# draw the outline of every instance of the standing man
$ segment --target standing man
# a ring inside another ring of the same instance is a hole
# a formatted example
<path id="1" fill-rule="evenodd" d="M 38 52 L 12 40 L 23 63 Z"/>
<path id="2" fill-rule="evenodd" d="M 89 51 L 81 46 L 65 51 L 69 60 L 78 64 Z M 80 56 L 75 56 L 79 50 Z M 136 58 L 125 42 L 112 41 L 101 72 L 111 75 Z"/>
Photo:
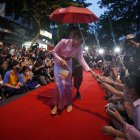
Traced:
<path id="1" fill-rule="evenodd" d="M 83 80 L 83 68 L 75 58 L 73 58 L 72 61 L 72 69 L 74 82 L 73 80 L 74 84 L 74 86 L 76 90 L 76 99 L 81 99 L 80 88 L 81 85 Z M 71 30 L 70 34 L 70 38 L 73 38 L 76 31 L 78 31 L 78 28 L 76 27 L 72 27 Z"/>
<path id="2" fill-rule="evenodd" d="M 73 73 L 74 82 L 74 86 L 76 89 L 76 99 L 81 99 L 80 88 L 81 85 L 83 80 L 83 68 L 74 57 L 72 60 L 72 65 L 73 71 L 72 69 Z"/>

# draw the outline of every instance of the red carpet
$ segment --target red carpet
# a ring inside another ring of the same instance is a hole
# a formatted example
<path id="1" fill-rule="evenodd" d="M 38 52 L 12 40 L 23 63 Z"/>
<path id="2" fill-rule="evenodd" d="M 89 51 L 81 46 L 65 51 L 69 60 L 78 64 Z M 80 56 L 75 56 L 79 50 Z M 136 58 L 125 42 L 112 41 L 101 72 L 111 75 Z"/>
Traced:
<path id="1" fill-rule="evenodd" d="M 104 99 L 105 94 L 101 87 L 97 83 L 91 76 L 90 74 L 84 73 L 84 81 L 81 88 L 82 100 L 74 100 L 73 110 L 71 113 L 67 113 L 65 109 L 61 115 L 50 116 L 50 108 L 54 83 L 40 88 L 19 99 L 16 100 L 0 108 L 0 139 L 3 140 L 61 140 L 112 140 L 112 138 L 103 134 L 102 131 L 102 126 L 108 124 L 109 119 L 104 111 L 104 105 L 107 103 Z"/>

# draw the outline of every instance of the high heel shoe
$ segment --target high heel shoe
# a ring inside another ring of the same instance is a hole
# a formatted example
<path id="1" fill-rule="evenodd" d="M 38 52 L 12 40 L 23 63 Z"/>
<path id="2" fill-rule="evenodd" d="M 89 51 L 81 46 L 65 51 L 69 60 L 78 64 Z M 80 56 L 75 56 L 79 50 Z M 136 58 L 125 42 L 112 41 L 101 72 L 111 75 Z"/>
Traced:
<path id="1" fill-rule="evenodd" d="M 51 115 L 55 115 L 57 112 L 57 106 L 54 106 L 51 110 Z"/>
<path id="2" fill-rule="evenodd" d="M 67 107 L 67 111 L 68 113 L 72 111 L 72 105 L 68 105 Z"/>

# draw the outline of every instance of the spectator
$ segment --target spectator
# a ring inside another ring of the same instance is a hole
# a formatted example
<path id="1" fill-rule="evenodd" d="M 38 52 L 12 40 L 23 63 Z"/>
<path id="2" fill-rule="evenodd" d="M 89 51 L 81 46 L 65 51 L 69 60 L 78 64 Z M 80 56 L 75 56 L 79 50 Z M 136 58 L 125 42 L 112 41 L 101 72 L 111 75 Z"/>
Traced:
<path id="1" fill-rule="evenodd" d="M 140 138 L 140 119 L 139 121 L 140 115 L 140 85 L 139 87 L 140 80 L 140 76 L 130 76 L 125 79 L 125 80 L 127 88 L 127 94 L 129 94 L 130 99 L 132 102 L 132 113 L 134 124 L 133 126 L 124 121 L 124 120 L 117 110 L 113 108 L 109 108 L 106 110 L 108 115 L 114 120 L 122 126 L 121 131 L 119 130 L 117 130 L 112 127 L 108 126 L 104 126 L 103 129 L 103 130 L 105 133 L 113 136 L 122 138 L 126 140 L 139 140 Z"/>
<path id="2" fill-rule="evenodd" d="M 36 88 L 36 86 L 39 87 L 38 83 L 34 81 L 33 82 L 32 74 L 26 66 L 23 66 L 20 72 L 19 78 L 19 82 L 23 84 L 24 85 L 26 85 L 24 86 L 28 89 L 26 90 L 31 90 Z"/>
<path id="3" fill-rule="evenodd" d="M 6 97 L 9 97 L 9 95 L 16 94 L 24 92 L 25 88 L 22 83 L 19 82 L 19 63 L 17 61 L 13 61 L 11 65 L 11 70 L 7 71 L 4 77 L 3 82 L 5 87 Z"/>

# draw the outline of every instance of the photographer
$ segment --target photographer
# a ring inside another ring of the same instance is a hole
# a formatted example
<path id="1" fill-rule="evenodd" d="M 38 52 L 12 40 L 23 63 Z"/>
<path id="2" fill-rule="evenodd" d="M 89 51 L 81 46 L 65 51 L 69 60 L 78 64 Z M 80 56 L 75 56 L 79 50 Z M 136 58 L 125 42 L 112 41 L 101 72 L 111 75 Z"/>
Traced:
<path id="1" fill-rule="evenodd" d="M 134 47 L 135 48 L 139 48 L 140 47 L 140 43 L 135 41 L 134 38 L 135 40 L 135 36 L 131 34 L 128 34 L 126 37 L 126 38 L 125 42 L 130 45 Z"/>
<path id="2" fill-rule="evenodd" d="M 37 60 L 35 61 L 33 70 L 34 76 L 35 81 L 38 81 L 40 83 L 38 84 L 45 85 L 47 84 L 50 83 L 50 81 L 49 77 L 47 73 L 47 69 L 44 60 L 45 62 L 46 55 L 45 57 L 45 53 L 44 55 L 41 51 L 40 54 L 38 56 Z"/>
<path id="3" fill-rule="evenodd" d="M 32 50 L 35 50 L 39 48 L 39 43 L 37 42 L 32 46 Z"/>
<path id="4" fill-rule="evenodd" d="M 125 43 L 125 47 L 124 49 L 126 50 L 126 54 L 124 58 L 124 63 L 130 74 L 134 74 L 134 72 L 135 70 L 140 68 L 140 43 L 136 41 L 136 37 L 134 35 L 130 34 L 126 36 Z"/>

